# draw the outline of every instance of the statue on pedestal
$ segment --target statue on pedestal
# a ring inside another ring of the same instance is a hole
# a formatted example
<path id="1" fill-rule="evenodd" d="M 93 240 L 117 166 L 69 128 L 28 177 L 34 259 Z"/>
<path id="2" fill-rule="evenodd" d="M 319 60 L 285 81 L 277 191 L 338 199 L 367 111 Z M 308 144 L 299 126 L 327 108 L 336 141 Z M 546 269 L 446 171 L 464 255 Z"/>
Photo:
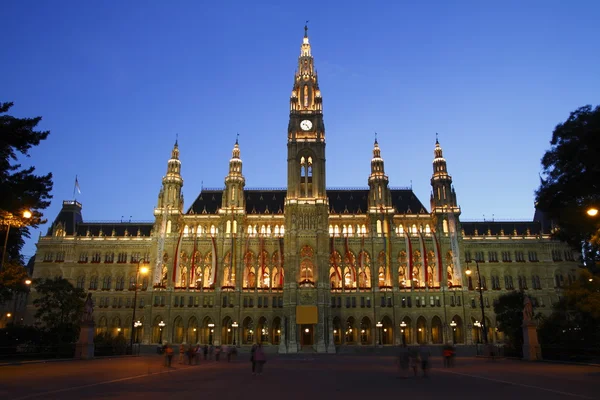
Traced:
<path id="1" fill-rule="evenodd" d="M 523 316 L 523 325 L 527 325 L 532 323 L 533 315 L 533 310 L 531 301 L 529 297 L 530 296 L 525 295 L 524 297 Z"/>
<path id="2" fill-rule="evenodd" d="M 84 306 L 84 312 L 82 316 L 81 321 L 83 323 L 88 324 L 93 322 L 93 306 L 92 293 L 88 293 Z"/>

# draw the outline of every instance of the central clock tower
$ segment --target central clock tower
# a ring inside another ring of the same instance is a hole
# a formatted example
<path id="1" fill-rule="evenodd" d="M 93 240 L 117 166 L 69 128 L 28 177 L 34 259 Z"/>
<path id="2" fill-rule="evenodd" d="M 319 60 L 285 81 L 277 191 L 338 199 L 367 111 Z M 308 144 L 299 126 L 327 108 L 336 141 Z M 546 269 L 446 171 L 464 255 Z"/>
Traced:
<path id="1" fill-rule="evenodd" d="M 329 206 L 326 190 L 325 132 L 322 109 L 322 100 L 307 31 L 306 25 L 290 100 L 290 113 L 288 129 L 288 167 L 287 194 L 284 211 L 286 220 L 284 258 L 286 275 L 284 287 L 284 307 L 289 318 L 286 322 L 287 348 L 280 347 L 280 352 L 295 352 L 302 348 L 312 348 L 318 352 L 336 352 L 333 341 L 332 320 L 330 308 L 328 225 Z"/>

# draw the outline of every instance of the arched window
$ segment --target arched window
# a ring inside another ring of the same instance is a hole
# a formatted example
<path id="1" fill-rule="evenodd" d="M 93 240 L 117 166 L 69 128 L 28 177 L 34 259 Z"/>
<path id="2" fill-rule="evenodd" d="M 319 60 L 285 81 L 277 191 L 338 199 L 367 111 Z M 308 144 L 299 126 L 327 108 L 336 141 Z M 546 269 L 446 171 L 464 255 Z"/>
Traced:
<path id="1" fill-rule="evenodd" d="M 313 275 L 314 269 L 314 262 L 313 264 L 314 252 L 311 246 L 306 245 L 301 248 L 300 257 L 300 275 L 299 279 L 301 285 L 305 285 L 314 286 L 314 279 Z"/>
<path id="2" fill-rule="evenodd" d="M 341 271 L 342 267 L 342 260 L 339 252 L 335 251 L 330 255 L 329 259 L 330 273 L 329 271 L 330 285 L 331 289 L 342 289 L 342 279 L 343 279 Z"/>
<path id="3" fill-rule="evenodd" d="M 243 288 L 248 289 L 254 289 L 256 285 L 256 257 L 252 251 L 247 251 L 244 256 L 244 267 L 243 284 Z"/>
<path id="4" fill-rule="evenodd" d="M 363 250 L 359 253 L 358 257 L 359 271 L 359 289 L 371 289 L 371 262 L 369 253 Z"/>
<path id="5" fill-rule="evenodd" d="M 410 287 L 410 282 L 407 271 L 407 256 L 405 251 L 401 251 L 398 256 L 398 277 L 399 287 L 402 288 Z"/>

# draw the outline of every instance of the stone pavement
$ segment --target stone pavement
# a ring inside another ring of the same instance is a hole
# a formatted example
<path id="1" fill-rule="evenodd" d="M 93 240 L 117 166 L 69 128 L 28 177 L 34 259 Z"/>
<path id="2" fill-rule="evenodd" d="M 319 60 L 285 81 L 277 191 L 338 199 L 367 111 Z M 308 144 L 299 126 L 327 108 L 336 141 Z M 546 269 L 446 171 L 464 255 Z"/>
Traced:
<path id="1" fill-rule="evenodd" d="M 59 362 L 0 367 L 0 399 L 103 399 L 107 398 L 152 399 L 225 398 L 305 400 L 328 399 L 363 399 L 378 396 L 392 396 L 396 398 L 435 397 L 470 399 L 519 399 L 523 398 L 566 399 L 597 399 L 600 388 L 600 367 L 525 362 L 510 360 L 491 360 L 468 358 L 459 358 L 454 369 L 443 369 L 441 359 L 433 359 L 430 377 L 399 379 L 394 357 L 381 356 L 321 355 L 302 354 L 291 356 L 270 356 L 262 376 L 252 376 L 247 355 L 243 354 L 232 363 L 209 361 L 192 366 L 178 364 L 176 355 L 171 369 L 164 367 L 162 357 L 157 355 L 128 358 Z"/>

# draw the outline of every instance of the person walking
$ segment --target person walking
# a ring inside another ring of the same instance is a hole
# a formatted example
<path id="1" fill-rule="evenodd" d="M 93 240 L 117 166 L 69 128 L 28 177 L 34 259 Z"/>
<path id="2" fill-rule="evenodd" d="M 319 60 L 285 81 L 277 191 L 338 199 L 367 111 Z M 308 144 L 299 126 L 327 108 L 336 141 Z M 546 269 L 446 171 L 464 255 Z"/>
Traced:
<path id="1" fill-rule="evenodd" d="M 256 343 L 255 345 L 254 343 L 251 349 L 251 354 L 250 361 L 252 365 L 252 374 L 255 375 L 256 369 L 256 364 L 255 355 L 257 347 Z"/>
<path id="2" fill-rule="evenodd" d="M 398 355 L 398 364 L 400 372 L 400 378 L 404 379 L 408 378 L 409 374 L 409 370 L 410 360 L 409 350 L 404 342 L 400 347 Z"/>
<path id="3" fill-rule="evenodd" d="M 262 375 L 263 367 L 266 362 L 266 356 L 263 350 L 262 344 L 259 344 L 255 351 L 254 356 L 255 361 L 256 365 L 256 372 L 258 375 Z"/>
<path id="4" fill-rule="evenodd" d="M 179 358 L 178 362 L 179 364 L 183 364 L 184 362 L 185 350 L 185 346 L 182 344 L 180 344 L 179 347 Z"/>
<path id="5" fill-rule="evenodd" d="M 447 368 L 451 367 L 451 363 L 452 349 L 451 345 L 449 343 L 444 346 L 443 351 L 444 367 Z"/>
<path id="6" fill-rule="evenodd" d="M 418 352 L 416 348 L 412 347 L 409 349 L 409 353 L 410 367 L 413 371 L 414 372 L 414 376 L 417 377 L 418 373 L 418 361 L 419 361 L 418 357 Z"/>
<path id="7" fill-rule="evenodd" d="M 421 369 L 422 367 L 424 377 L 428 378 L 428 371 L 430 367 L 430 361 L 429 359 L 431 354 L 429 349 L 426 345 L 422 344 L 419 349 L 419 355 L 421 362 Z"/>
<path id="8" fill-rule="evenodd" d="M 203 357 L 205 361 L 207 360 L 208 348 L 209 347 L 205 344 L 203 347 Z"/>
<path id="9" fill-rule="evenodd" d="M 174 353 L 173 348 L 168 344 L 166 344 L 165 347 L 165 361 L 166 367 L 171 367 L 172 360 Z"/>

